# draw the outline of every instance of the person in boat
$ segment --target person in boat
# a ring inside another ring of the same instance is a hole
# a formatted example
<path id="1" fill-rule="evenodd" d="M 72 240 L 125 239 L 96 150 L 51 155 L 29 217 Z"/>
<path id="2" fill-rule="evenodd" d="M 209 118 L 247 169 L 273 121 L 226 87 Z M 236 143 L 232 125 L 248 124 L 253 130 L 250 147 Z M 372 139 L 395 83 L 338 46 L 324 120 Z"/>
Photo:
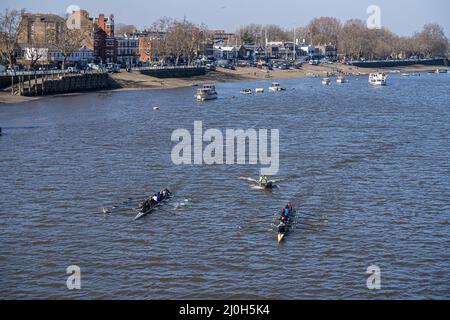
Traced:
<path id="1" fill-rule="evenodd" d="M 290 201 L 287 205 L 287 209 L 288 208 L 290 212 L 293 212 L 293 207 Z"/>
<path id="2" fill-rule="evenodd" d="M 278 227 L 278 232 L 280 233 L 284 233 L 282 234 L 286 233 L 287 229 L 287 227 L 286 223 L 281 222 Z"/>
<path id="3" fill-rule="evenodd" d="M 261 176 L 260 177 L 259 182 L 260 184 L 264 184 L 264 185 L 268 183 L 268 177 L 265 175 Z"/>

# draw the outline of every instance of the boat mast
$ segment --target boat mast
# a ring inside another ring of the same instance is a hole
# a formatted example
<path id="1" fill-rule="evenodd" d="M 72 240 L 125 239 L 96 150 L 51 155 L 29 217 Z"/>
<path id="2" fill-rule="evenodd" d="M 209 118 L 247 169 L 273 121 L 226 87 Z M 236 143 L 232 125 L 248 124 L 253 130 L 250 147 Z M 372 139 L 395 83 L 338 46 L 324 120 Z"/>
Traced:
<path id="1" fill-rule="evenodd" d="M 296 56 L 296 28 L 294 25 L 294 36 L 293 51 L 293 60 L 295 64 Z"/>

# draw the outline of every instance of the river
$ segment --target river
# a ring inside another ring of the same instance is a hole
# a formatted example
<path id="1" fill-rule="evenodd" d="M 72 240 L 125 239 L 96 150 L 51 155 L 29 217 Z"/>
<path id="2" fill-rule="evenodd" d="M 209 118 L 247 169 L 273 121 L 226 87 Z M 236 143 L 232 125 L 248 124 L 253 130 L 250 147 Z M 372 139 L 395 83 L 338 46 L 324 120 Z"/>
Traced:
<path id="1" fill-rule="evenodd" d="M 423 74 L 419 77 L 390 76 L 388 86 L 381 88 L 369 87 L 366 76 L 351 77 L 348 84 L 323 86 L 317 78 L 280 80 L 287 92 L 268 93 L 269 82 L 217 84 L 219 100 L 197 103 L 193 98 L 195 87 L 154 91 L 103 92 L 51 98 L 15 105 L 0 105 L 0 127 L 4 128 L 0 141 L 0 299 L 425 299 L 450 299 L 450 293 L 450 131 L 450 75 Z M 269 193 L 255 189 L 249 179 L 258 179 L 260 165 L 173 165 L 171 134 L 177 127 L 193 131 L 194 121 L 201 121 L 205 130 L 209 128 L 259 128 L 280 129 L 280 164 L 278 188 Z M 300 222 L 281 244 L 277 243 L 273 214 L 291 200 L 300 214 Z M 142 199 L 164 187 L 171 189 L 175 196 L 165 207 L 136 222 L 134 209 Z M 80 266 L 81 290 L 68 290 L 66 268 L 72 265 Z M 375 265 L 381 270 L 381 290 L 368 290 L 366 270 Z M 240 96 L 240 89 L 266 87 L 264 95 Z M 117 206 L 110 215 L 101 209 Z"/>

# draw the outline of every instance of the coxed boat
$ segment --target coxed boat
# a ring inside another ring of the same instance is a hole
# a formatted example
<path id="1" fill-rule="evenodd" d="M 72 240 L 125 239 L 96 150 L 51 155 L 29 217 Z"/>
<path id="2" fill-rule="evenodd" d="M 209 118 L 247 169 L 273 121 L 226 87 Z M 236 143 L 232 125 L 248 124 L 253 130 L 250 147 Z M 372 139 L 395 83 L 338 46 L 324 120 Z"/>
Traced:
<path id="1" fill-rule="evenodd" d="M 284 224 L 280 223 L 280 224 L 278 227 L 278 241 L 279 243 L 283 241 L 290 230 L 292 226 L 292 224 L 294 220 L 295 210 L 292 210 L 292 211 L 289 215 L 286 223 Z"/>
<path id="2" fill-rule="evenodd" d="M 149 210 L 144 211 L 140 210 L 134 219 L 135 221 L 140 219 L 149 214 L 157 208 L 161 206 L 166 202 L 172 198 L 172 193 L 169 192 L 165 197 L 164 197 L 157 203 L 153 206 L 148 209 Z"/>

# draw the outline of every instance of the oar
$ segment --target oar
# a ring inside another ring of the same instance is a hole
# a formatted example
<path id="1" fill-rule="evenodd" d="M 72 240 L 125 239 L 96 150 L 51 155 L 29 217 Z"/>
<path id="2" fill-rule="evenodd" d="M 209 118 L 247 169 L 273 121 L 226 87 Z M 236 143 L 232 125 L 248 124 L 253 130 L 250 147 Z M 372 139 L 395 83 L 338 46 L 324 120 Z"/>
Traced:
<path id="1" fill-rule="evenodd" d="M 321 222 L 328 222 L 328 219 L 310 218 L 312 217 L 304 217 L 304 219 L 308 221 Z M 297 219 L 301 219 L 303 217 L 297 217 Z"/>
<path id="2" fill-rule="evenodd" d="M 296 221 L 293 223 L 299 225 L 304 225 L 312 227 L 317 227 L 317 225 L 310 224 L 302 221 Z"/>
<path id="3" fill-rule="evenodd" d="M 318 232 L 318 230 L 317 229 L 313 229 L 299 226 L 293 226 L 292 229 L 295 230 L 300 230 L 314 232 Z"/>

